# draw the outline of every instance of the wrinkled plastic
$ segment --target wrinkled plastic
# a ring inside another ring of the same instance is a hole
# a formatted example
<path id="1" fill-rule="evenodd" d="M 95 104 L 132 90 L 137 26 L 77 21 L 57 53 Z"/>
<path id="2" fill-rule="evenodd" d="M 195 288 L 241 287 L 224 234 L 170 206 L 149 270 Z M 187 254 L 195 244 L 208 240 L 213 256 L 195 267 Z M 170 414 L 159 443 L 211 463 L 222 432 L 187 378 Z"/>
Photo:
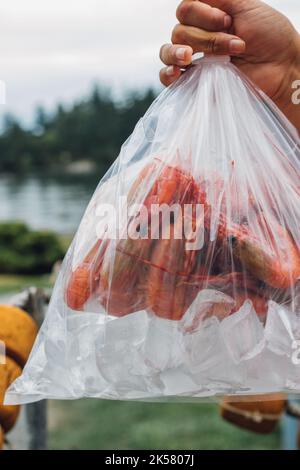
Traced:
<path id="1" fill-rule="evenodd" d="M 6 403 L 23 403 L 46 398 L 69 399 L 84 397 L 155 400 L 205 398 L 221 395 L 252 395 L 280 392 L 300 392 L 300 167 L 299 136 L 283 115 L 267 97 L 250 83 L 226 57 L 212 58 L 207 57 L 194 64 L 177 83 L 161 94 L 137 125 L 132 135 L 124 145 L 118 158 L 96 190 L 65 260 L 53 294 L 48 313 L 23 374 L 10 388 L 6 396 Z"/>

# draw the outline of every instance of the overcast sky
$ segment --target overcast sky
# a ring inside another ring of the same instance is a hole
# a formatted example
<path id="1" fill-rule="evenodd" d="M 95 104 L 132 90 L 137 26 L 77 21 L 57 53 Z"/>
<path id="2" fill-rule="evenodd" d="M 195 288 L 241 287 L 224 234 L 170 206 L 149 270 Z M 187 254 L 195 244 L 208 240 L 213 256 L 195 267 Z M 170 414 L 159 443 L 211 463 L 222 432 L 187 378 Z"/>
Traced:
<path id="1" fill-rule="evenodd" d="M 0 107 L 0 112 L 10 111 L 27 120 L 32 116 L 33 109 L 40 103 L 51 109 L 59 101 L 68 102 L 87 93 L 93 83 L 98 82 L 110 86 L 118 93 L 138 87 L 159 86 L 158 73 L 160 66 L 158 54 L 161 43 L 169 42 L 170 32 L 175 23 L 175 9 L 180 0 L 7 0 L 1 2 L 0 13 L 0 79 L 7 83 L 7 104 Z M 300 31 L 300 9 L 299 0 L 269 0 L 268 3 L 276 7 L 286 14 Z"/>

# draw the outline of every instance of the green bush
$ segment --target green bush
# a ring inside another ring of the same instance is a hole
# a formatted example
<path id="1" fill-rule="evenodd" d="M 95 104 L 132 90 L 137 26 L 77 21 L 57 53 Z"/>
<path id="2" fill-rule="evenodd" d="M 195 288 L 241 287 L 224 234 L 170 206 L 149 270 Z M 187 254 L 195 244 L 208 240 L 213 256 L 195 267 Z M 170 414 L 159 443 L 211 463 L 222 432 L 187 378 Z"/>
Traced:
<path id="1" fill-rule="evenodd" d="M 5 274 L 45 274 L 51 272 L 53 266 L 55 262 L 63 258 L 64 252 L 59 239 L 57 235 L 51 232 L 45 231 L 31 231 L 25 223 L 14 222 L 0 224 L 0 273 Z"/>

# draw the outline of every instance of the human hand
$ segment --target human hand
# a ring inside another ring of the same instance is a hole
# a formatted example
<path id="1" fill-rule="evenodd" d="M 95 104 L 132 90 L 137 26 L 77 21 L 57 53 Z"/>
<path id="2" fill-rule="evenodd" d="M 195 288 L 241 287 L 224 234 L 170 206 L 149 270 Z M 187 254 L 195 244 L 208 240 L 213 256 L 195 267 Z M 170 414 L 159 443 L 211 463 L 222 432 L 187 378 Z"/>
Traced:
<path id="1" fill-rule="evenodd" d="M 172 44 L 166 44 L 161 49 L 161 59 L 168 66 L 160 71 L 160 77 L 163 84 L 167 86 L 174 82 L 191 62 L 193 53 L 202 52 L 209 54 L 228 54 L 232 56 L 232 62 L 242 71 L 275 102 L 300 130 L 300 108 L 292 104 L 292 85 L 293 81 L 300 78 L 300 36 L 287 18 L 283 15 L 260 0 L 183 0 L 176 11 L 179 24 L 175 26 L 172 35 Z"/>

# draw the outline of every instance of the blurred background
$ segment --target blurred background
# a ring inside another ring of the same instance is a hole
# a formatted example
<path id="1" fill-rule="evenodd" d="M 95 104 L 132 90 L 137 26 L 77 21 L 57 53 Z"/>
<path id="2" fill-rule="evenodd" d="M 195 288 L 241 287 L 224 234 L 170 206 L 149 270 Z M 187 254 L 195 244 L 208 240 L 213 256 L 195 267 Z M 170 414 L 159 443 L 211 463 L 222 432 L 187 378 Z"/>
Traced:
<path id="1" fill-rule="evenodd" d="M 0 302 L 4 302 L 13 294 L 29 285 L 51 286 L 53 267 L 63 256 L 77 228 L 88 202 L 100 179 L 118 155 L 120 147 L 160 90 L 158 75 L 160 64 L 158 54 L 161 45 L 170 41 L 171 31 L 176 22 L 175 11 L 178 0 L 142 2 L 138 0 L 84 0 L 21 1 L 11 0 L 0 6 L 0 80 L 6 85 L 6 103 L 0 107 Z M 279 431 L 268 437 L 259 437 L 237 429 L 221 421 L 217 406 L 204 404 L 160 404 L 120 403 L 85 400 L 80 402 L 51 403 L 49 409 L 50 447 L 64 449 L 157 449 L 161 448 L 174 449 L 273 449 L 281 447 Z M 282 11 L 300 30 L 300 15 L 299 0 L 269 0 L 268 3 Z"/>

